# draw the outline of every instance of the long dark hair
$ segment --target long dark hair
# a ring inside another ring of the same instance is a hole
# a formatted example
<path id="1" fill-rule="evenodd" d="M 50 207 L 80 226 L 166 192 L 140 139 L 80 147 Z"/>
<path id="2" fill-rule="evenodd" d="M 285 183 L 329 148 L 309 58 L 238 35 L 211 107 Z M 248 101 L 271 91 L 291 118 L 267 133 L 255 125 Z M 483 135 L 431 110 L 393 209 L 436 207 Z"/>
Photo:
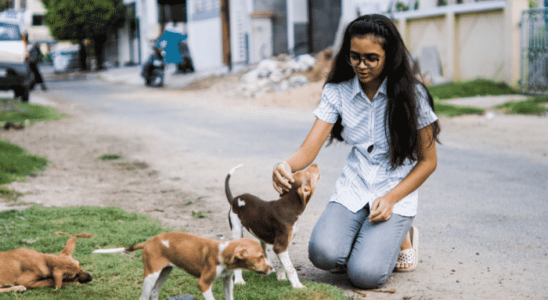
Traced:
<path id="1" fill-rule="evenodd" d="M 353 68 L 347 63 L 347 56 L 350 52 L 351 38 L 358 36 L 373 35 L 375 39 L 379 41 L 385 53 L 385 66 L 380 77 L 387 77 L 387 95 L 388 101 L 385 115 L 387 124 L 385 128 L 389 144 L 389 152 L 387 153 L 392 169 L 402 165 L 406 158 L 416 162 L 422 155 L 418 148 L 419 143 L 416 92 L 417 83 L 422 85 L 427 95 L 430 106 L 434 109 L 433 100 L 427 88 L 414 76 L 410 61 L 410 55 L 398 31 L 392 21 L 385 16 L 377 14 L 360 16 L 350 23 L 346 29 L 341 47 L 334 60 L 327 78 L 326 83 L 338 83 L 352 79 L 355 75 Z M 339 117 L 330 134 L 328 145 L 335 139 L 339 141 L 345 141 L 341 135 L 343 128 L 341 115 Z M 438 137 L 440 130 L 438 122 L 432 123 L 433 133 L 429 143 L 439 142 Z"/>

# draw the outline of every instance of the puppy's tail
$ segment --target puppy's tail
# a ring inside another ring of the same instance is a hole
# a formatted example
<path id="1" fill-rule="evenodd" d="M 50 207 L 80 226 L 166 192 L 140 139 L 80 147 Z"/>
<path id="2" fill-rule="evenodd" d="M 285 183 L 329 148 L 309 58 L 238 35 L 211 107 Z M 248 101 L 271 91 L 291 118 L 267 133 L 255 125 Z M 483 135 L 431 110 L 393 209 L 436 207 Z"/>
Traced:
<path id="1" fill-rule="evenodd" d="M 130 252 L 141 249 L 144 247 L 145 242 L 144 242 L 125 248 L 120 248 L 102 249 L 98 249 L 93 251 L 92 253 L 96 253 L 101 254 L 110 253 L 129 252 Z"/>
<path id="2" fill-rule="evenodd" d="M 230 204 L 232 205 L 233 197 L 230 190 L 229 184 L 229 180 L 234 171 L 244 165 L 242 164 L 239 165 L 231 169 L 227 176 L 225 180 L 225 193 L 229 203 Z"/>

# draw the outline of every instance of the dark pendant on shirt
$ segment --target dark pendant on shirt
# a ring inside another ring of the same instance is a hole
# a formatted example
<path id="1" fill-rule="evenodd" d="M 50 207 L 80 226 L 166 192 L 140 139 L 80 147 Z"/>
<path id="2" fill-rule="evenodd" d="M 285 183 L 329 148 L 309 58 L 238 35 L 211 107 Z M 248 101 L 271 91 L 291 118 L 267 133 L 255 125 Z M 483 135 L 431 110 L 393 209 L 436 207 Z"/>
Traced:
<path id="1" fill-rule="evenodd" d="M 367 151 L 370 153 L 373 151 L 374 146 L 372 145 L 368 147 Z"/>

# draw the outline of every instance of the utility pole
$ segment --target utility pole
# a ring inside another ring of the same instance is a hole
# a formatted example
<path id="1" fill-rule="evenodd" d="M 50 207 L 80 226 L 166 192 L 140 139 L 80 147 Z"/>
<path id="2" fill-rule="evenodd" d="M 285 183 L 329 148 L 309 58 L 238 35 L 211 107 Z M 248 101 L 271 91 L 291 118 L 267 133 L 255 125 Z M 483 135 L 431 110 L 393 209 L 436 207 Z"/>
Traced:
<path id="1" fill-rule="evenodd" d="M 222 28 L 223 50 L 223 62 L 228 66 L 229 70 L 232 70 L 231 54 L 230 31 L 230 17 L 229 0 L 220 0 L 221 10 L 221 18 Z"/>

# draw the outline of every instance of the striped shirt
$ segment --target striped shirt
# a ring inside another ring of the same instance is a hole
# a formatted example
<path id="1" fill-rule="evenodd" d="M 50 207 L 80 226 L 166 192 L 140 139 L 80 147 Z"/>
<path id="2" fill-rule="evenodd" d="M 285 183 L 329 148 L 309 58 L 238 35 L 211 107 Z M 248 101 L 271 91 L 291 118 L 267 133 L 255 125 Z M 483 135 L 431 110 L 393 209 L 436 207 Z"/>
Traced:
<path id="1" fill-rule="evenodd" d="M 320 103 L 314 114 L 318 119 L 334 124 L 340 114 L 344 128 L 341 134 L 347 144 L 352 147 L 343 167 L 342 173 L 337 180 L 333 191 L 330 200 L 342 204 L 354 213 L 361 209 L 368 203 L 372 207 L 374 200 L 385 195 L 403 180 L 409 173 L 416 163 L 406 159 L 403 165 L 391 171 L 390 160 L 386 157 L 389 147 L 385 130 L 385 114 L 387 102 L 385 79 L 371 102 L 362 90 L 357 75 L 353 79 L 336 84 L 326 84 L 323 89 Z M 434 122 L 438 119 L 428 103 L 426 91 L 418 85 L 417 92 L 417 108 L 419 129 L 424 127 Z M 415 216 L 417 211 L 418 197 L 418 191 L 416 190 L 396 203 L 393 208 L 393 213 L 404 216 Z"/>

